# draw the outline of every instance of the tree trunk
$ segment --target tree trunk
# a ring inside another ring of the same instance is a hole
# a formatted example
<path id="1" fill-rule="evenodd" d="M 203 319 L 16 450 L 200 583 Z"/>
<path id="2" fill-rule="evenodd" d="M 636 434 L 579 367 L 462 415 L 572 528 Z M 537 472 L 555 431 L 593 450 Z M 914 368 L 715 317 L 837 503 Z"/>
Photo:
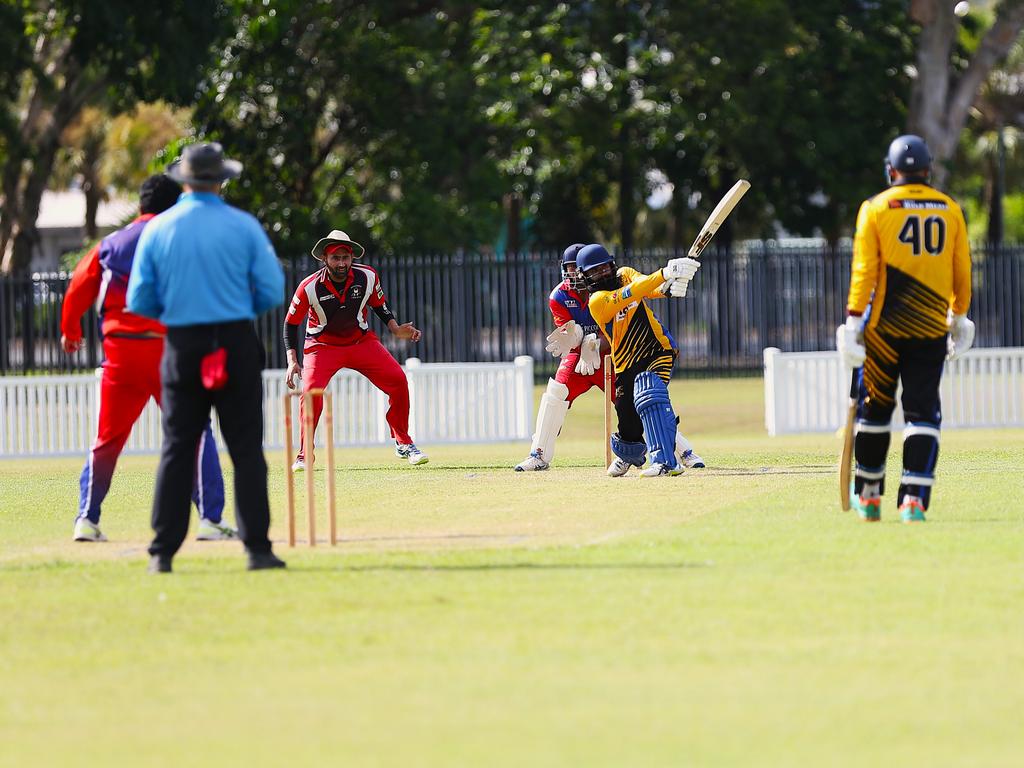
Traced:
<path id="1" fill-rule="evenodd" d="M 510 254 L 516 254 L 520 252 L 521 246 L 520 229 L 521 231 L 521 197 L 517 192 L 513 192 L 506 195 L 507 237 L 506 252 Z"/>
<path id="2" fill-rule="evenodd" d="M 682 185 L 674 183 L 671 203 L 673 225 L 672 232 L 672 249 L 674 254 L 678 254 L 685 249 L 685 228 L 687 224 L 689 211 L 688 202 L 689 193 Z"/>
<path id="3" fill-rule="evenodd" d="M 93 80 L 71 59 L 59 62 L 59 72 L 50 71 L 53 82 L 36 81 L 20 130 L 19 145 L 8 155 L 2 174 L 3 183 L 0 204 L 3 215 L 0 221 L 0 272 L 7 274 L 25 272 L 40 238 L 36 225 L 42 196 L 48 183 L 63 133 L 89 101 L 100 93 L 105 84 L 102 79 Z"/>
<path id="4" fill-rule="evenodd" d="M 997 150 L 994 156 L 989 160 L 989 177 L 988 192 L 989 212 L 987 234 L 987 243 L 991 246 L 1001 246 L 1004 236 L 1003 200 L 1005 193 L 1004 169 L 1005 165 L 1005 147 L 1003 137 L 1003 127 L 998 127 L 997 132 Z"/>
<path id="5" fill-rule="evenodd" d="M 985 34 L 967 67 L 955 81 L 951 57 L 959 28 L 959 21 L 953 12 L 954 4 L 948 0 L 911 0 L 910 18 L 922 26 L 917 49 L 917 75 L 911 95 L 907 130 L 922 136 L 928 144 L 933 156 L 932 181 L 938 187 L 944 186 L 955 150 L 970 110 L 982 85 L 996 65 L 1004 59 L 1024 27 L 1024 0 L 1003 0 L 997 7 L 995 21 Z"/>
<path id="6" fill-rule="evenodd" d="M 99 176 L 99 168 L 102 152 L 102 140 L 91 139 L 86 142 L 83 166 L 83 180 L 82 189 L 85 196 L 85 232 L 87 240 L 91 241 L 97 239 L 98 235 L 97 216 L 99 205 L 105 194 Z"/>
<path id="7" fill-rule="evenodd" d="M 619 209 L 620 225 L 620 235 L 623 249 L 626 254 L 633 250 L 633 232 L 636 213 L 634 202 L 635 185 L 633 175 L 632 152 L 630 145 L 631 132 L 627 126 L 623 125 L 619 135 L 620 143 Z"/>

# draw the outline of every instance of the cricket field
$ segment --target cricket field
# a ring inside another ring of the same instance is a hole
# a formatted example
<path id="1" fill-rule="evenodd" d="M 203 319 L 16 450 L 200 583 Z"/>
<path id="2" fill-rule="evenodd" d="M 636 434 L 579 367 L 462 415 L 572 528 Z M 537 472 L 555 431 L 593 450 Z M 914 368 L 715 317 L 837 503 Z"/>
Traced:
<path id="1" fill-rule="evenodd" d="M 766 438 L 760 379 L 673 382 L 685 432 L 710 465 L 677 478 L 607 478 L 602 469 L 600 395 L 588 393 L 571 409 L 552 471 L 517 475 L 510 468 L 527 453 L 527 444 L 423 446 L 432 462 L 412 469 L 384 448 L 337 451 L 341 544 L 316 548 L 285 546 L 283 455 L 270 455 L 275 547 L 290 565 L 286 572 L 247 573 L 240 544 L 187 542 L 170 576 L 145 573 L 155 456 L 123 458 L 101 520 L 109 544 L 74 544 L 71 537 L 81 459 L 0 462 L 0 766 L 275 766 L 286 765 L 421 766 L 1012 766 L 1024 762 L 1024 430 L 946 432 L 928 523 L 900 525 L 891 494 L 880 524 L 865 524 L 838 509 L 835 466 L 840 441 L 833 435 Z M 296 500 L 301 515 L 306 497 L 299 481 Z M 897 473 L 898 438 L 888 466 Z"/>

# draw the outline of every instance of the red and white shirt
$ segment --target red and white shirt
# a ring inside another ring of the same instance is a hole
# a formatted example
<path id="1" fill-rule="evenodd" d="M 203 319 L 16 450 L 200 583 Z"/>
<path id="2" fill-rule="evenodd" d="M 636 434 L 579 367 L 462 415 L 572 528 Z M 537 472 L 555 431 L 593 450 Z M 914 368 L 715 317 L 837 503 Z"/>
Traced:
<path id="1" fill-rule="evenodd" d="M 372 332 L 368 323 L 368 311 L 371 307 L 385 324 L 394 318 L 381 286 L 378 274 L 373 268 L 360 264 L 352 264 L 344 285 L 337 285 L 330 278 L 326 267 L 305 278 L 297 287 L 285 319 L 286 325 L 298 326 L 304 318 L 307 322 L 305 347 L 318 343 L 344 346 L 354 344 Z"/>

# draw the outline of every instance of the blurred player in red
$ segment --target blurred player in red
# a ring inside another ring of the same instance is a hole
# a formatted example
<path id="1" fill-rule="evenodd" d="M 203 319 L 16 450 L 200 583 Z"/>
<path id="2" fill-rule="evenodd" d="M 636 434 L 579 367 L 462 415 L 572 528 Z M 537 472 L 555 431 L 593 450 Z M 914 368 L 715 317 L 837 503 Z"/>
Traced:
<path id="1" fill-rule="evenodd" d="M 151 397 L 161 403 L 160 362 L 164 347 L 165 327 L 156 321 L 125 311 L 127 284 L 139 238 L 148 221 L 175 204 L 182 188 L 163 173 L 147 178 L 140 188 L 140 215 L 127 226 L 105 237 L 77 265 L 63 301 L 61 325 L 63 349 L 70 355 L 82 346 L 81 318 L 96 303 L 100 317 L 104 354 L 97 434 L 81 474 L 79 507 L 74 530 L 75 541 L 106 541 L 99 527 L 101 505 L 109 490 L 116 463 L 133 426 Z M 198 540 L 234 539 L 238 532 L 222 521 L 224 490 L 219 458 L 209 423 L 197 447 L 193 500 L 200 514 Z"/>
<path id="2" fill-rule="evenodd" d="M 542 397 L 529 456 L 515 467 L 515 471 L 539 471 L 548 469 L 553 459 L 555 439 L 560 431 L 568 410 L 575 399 L 593 387 L 604 388 L 603 367 L 609 348 L 588 308 L 589 295 L 576 264 L 577 255 L 584 245 L 575 243 L 564 250 L 561 260 L 562 280 L 549 295 L 549 306 L 556 328 L 547 338 L 547 350 L 562 359 L 554 378 L 550 380 Z M 679 463 L 687 468 L 703 468 L 704 461 L 694 452 L 691 444 L 681 433 L 676 432 L 676 450 Z"/>
<path id="3" fill-rule="evenodd" d="M 334 375 L 344 367 L 358 371 L 389 397 L 389 408 L 386 417 L 396 444 L 396 456 L 415 466 L 428 462 L 428 456 L 418 449 L 409 433 L 410 398 L 407 378 L 401 366 L 380 342 L 368 323 L 368 309 L 372 309 L 395 337 L 414 342 L 420 341 L 421 332 L 410 323 L 399 324 L 387 303 L 377 272 L 369 266 L 354 263 L 366 250 L 340 230 L 334 230 L 313 247 L 311 254 L 325 266 L 303 280 L 296 290 L 284 322 L 284 341 L 288 362 L 286 381 L 290 389 L 295 387 L 294 379 L 300 372 L 297 355 L 299 325 L 305 319 L 307 323 L 301 371 L 303 391 L 326 388 Z M 303 429 L 301 446 L 293 467 L 295 471 L 304 471 L 307 439 Z M 314 431 L 322 410 L 322 397 L 314 397 Z"/>

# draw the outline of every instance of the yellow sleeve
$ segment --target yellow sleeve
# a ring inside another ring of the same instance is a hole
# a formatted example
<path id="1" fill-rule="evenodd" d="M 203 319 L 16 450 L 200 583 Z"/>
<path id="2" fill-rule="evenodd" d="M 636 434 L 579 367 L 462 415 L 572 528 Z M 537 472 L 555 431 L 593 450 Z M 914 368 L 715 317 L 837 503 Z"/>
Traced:
<path id="1" fill-rule="evenodd" d="M 616 291 L 601 291 L 591 294 L 588 304 L 591 314 L 598 323 L 603 325 L 612 320 L 619 311 L 633 302 L 649 298 L 659 298 L 663 296 L 658 290 L 665 279 L 660 269 L 651 275 L 644 275 L 629 267 L 624 267 L 618 270 L 618 275 L 629 282 Z"/>
<path id="2" fill-rule="evenodd" d="M 869 303 L 877 282 L 880 264 L 880 253 L 878 232 L 870 200 L 863 202 L 858 213 L 855 235 L 850 290 L 847 305 L 848 311 L 854 314 L 863 314 Z"/>
<path id="3" fill-rule="evenodd" d="M 961 209 L 957 206 L 956 210 L 959 220 L 959 224 L 953 254 L 953 288 L 952 313 L 959 315 L 966 314 L 970 306 L 972 290 L 971 273 L 971 262 L 967 236 L 967 229 L 965 220 Z"/>

